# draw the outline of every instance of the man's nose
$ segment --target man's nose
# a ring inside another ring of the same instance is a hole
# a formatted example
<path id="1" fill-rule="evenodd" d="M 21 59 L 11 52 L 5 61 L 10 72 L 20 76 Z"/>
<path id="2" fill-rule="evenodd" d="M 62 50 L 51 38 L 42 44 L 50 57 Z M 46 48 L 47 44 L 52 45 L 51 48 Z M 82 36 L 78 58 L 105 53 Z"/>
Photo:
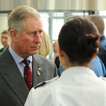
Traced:
<path id="1" fill-rule="evenodd" d="M 5 38 L 2 38 L 2 41 L 5 41 Z"/>
<path id="2" fill-rule="evenodd" d="M 39 42 L 40 43 L 42 39 L 42 35 L 37 32 L 35 37 L 34 40 L 35 42 Z"/>

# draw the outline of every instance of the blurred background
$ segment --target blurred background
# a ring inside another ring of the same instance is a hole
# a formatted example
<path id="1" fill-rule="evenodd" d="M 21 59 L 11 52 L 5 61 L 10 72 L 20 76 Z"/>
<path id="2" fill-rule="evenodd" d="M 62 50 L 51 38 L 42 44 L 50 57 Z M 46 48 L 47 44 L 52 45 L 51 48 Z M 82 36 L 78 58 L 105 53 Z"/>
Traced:
<path id="1" fill-rule="evenodd" d="M 32 7 L 36 9 L 40 12 L 43 22 L 43 29 L 49 34 L 51 41 L 51 45 L 58 39 L 58 35 L 60 30 L 62 26 L 69 17 L 74 15 L 78 15 L 84 17 L 88 16 L 90 14 L 98 14 L 103 17 L 106 25 L 106 0 L 0 0 L 0 37 L 2 31 L 8 28 L 7 24 L 8 18 L 9 15 L 12 10 L 18 6 L 25 5 L 31 6 Z M 52 59 L 53 55 L 53 47 L 52 45 L 52 50 L 49 56 L 47 57 L 50 59 Z M 2 48 L 2 45 L 0 41 L 0 48 Z M 106 28 L 105 30 L 105 36 L 106 34 Z"/>

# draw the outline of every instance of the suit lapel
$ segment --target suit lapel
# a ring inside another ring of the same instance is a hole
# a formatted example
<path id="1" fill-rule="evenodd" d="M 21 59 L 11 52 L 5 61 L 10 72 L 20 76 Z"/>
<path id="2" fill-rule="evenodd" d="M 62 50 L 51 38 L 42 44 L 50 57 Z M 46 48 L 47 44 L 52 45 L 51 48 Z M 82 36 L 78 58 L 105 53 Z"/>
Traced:
<path id="1" fill-rule="evenodd" d="M 33 56 L 33 62 L 32 66 L 33 76 L 33 86 L 37 85 L 40 81 L 41 79 L 39 78 L 42 77 L 37 74 L 38 68 L 41 68 L 41 66 L 43 63 L 39 57 L 37 53 L 36 55 Z M 41 74 L 43 70 L 41 70 L 40 72 Z"/>
<path id="2" fill-rule="evenodd" d="M 3 76 L 5 80 L 13 91 L 14 93 L 20 101 L 20 103 L 21 101 L 23 105 L 27 97 L 29 91 L 23 78 L 14 60 L 8 50 L 8 48 L 2 56 L 4 56 L 4 58 L 2 64 L 3 62 L 2 66 L 4 67 L 4 70 L 2 70 L 2 76 Z M 5 62 L 5 66 L 4 64 Z"/>

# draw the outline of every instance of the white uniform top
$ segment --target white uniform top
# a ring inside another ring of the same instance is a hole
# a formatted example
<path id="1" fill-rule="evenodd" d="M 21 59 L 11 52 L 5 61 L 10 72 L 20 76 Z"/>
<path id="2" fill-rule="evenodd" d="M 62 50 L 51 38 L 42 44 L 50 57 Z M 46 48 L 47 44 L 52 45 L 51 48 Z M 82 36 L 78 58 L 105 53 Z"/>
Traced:
<path id="1" fill-rule="evenodd" d="M 36 88 L 32 88 L 32 89 L 29 94 L 27 100 L 25 104 L 25 106 L 106 106 L 106 80 L 105 78 L 101 78 L 97 77 L 93 71 L 88 68 L 84 67 L 73 67 L 69 68 L 65 71 L 62 74 L 60 78 L 56 78 L 52 79 L 55 81 L 47 81 L 45 85 L 42 84 L 42 85 L 35 89 Z"/>

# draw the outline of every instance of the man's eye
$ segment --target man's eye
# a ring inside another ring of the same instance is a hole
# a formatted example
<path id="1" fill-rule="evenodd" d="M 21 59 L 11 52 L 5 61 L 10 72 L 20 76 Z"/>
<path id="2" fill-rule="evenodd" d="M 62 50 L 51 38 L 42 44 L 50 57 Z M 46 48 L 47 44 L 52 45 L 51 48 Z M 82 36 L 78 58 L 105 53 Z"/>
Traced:
<path id="1" fill-rule="evenodd" d="M 44 31 L 39 31 L 39 35 L 41 36 L 43 32 Z"/>
<path id="2" fill-rule="evenodd" d="M 33 32 L 30 34 L 34 35 L 36 33 Z"/>
<path id="3" fill-rule="evenodd" d="M 30 32 L 30 37 L 36 36 L 34 35 L 37 33 L 32 32 L 31 34 Z"/>
<path id="4" fill-rule="evenodd" d="M 4 39 L 9 39 L 7 37 Z"/>
<path id="5" fill-rule="evenodd" d="M 42 33 L 42 31 L 39 31 L 39 33 Z"/>

